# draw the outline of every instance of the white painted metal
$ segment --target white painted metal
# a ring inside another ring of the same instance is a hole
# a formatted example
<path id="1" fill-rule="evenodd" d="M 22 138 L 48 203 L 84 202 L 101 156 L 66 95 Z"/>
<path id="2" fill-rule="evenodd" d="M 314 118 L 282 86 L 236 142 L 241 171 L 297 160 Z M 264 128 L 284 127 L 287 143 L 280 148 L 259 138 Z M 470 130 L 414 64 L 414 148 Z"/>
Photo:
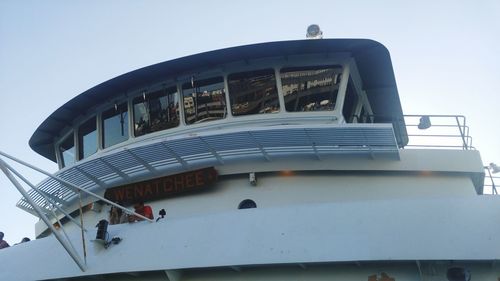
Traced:
<path id="1" fill-rule="evenodd" d="M 95 197 L 97 195 L 89 190 L 99 191 L 111 186 L 130 180 L 135 181 L 139 176 L 161 174 L 170 174 L 195 168 L 217 165 L 221 162 L 228 161 L 256 160 L 264 158 L 268 161 L 290 155 L 306 155 L 326 156 L 340 154 L 377 154 L 398 157 L 398 149 L 391 124 L 358 124 L 326 125 L 287 125 L 247 128 L 235 128 L 186 134 L 132 145 L 117 151 L 112 151 L 105 156 L 101 155 L 97 159 L 90 158 L 57 172 L 55 177 L 49 174 L 50 178 L 41 183 L 37 188 L 50 193 L 59 190 L 63 200 L 73 203 L 77 194 L 60 183 L 76 187 Z M 100 159 L 104 159 L 107 165 L 115 167 L 106 170 Z M 121 178 L 117 170 L 128 175 L 127 179 Z M 41 202 L 42 198 L 33 194 L 37 203 Z M 26 206 L 22 199 L 18 204 Z M 99 196 L 101 200 L 111 204 L 106 200 Z"/>
<path id="2" fill-rule="evenodd" d="M 86 267 L 84 263 L 76 252 L 69 239 L 67 242 L 54 227 L 50 221 L 45 215 L 41 209 L 31 199 L 31 198 L 16 179 L 13 176 L 7 168 L 4 161 L 0 158 L 0 168 L 2 171 L 16 188 L 33 208 L 44 222 L 52 231 L 52 232 L 58 241 L 63 247 L 77 265 L 82 272 L 86 271 Z"/>
<path id="3" fill-rule="evenodd" d="M 262 115 L 232 116 L 229 106 L 226 119 L 201 124 L 185 125 L 183 101 L 179 96 L 181 126 L 139 137 L 133 137 L 132 99 L 145 89 L 135 89 L 118 102 L 127 102 L 129 111 L 129 140 L 98 152 L 53 175 L 21 162 L 49 176 L 30 195 L 36 197 L 32 203 L 28 195 L 17 206 L 32 213 L 39 212 L 43 220 L 36 225 L 36 234 L 42 237 L 53 224 L 41 212 L 56 211 L 43 203 L 48 200 L 70 212 L 78 209 L 77 190 L 95 197 L 82 198 L 84 204 L 92 203 L 96 198 L 115 206 L 119 206 L 101 197 L 109 187 L 212 166 L 217 170 L 219 178 L 212 188 L 200 193 L 148 202 L 154 210 L 167 209 L 167 217 L 155 223 L 140 222 L 108 226 L 109 237 L 120 237 L 122 241 L 107 248 L 90 240 L 96 234 L 93 229 L 82 239 L 77 225 L 65 224 L 69 238 L 88 245 L 88 271 L 81 272 L 82 264 L 74 264 L 57 244 L 58 234 L 21 244 L 0 251 L 0 279 L 5 280 L 86 280 L 90 278 L 106 280 L 344 280 L 383 280 L 386 273 L 397 281 L 443 281 L 449 266 L 460 265 L 472 270 L 475 280 L 496 280 L 500 275 L 500 266 L 494 262 L 500 258 L 500 225 L 485 219 L 500 213 L 500 198 L 480 196 L 484 182 L 483 166 L 478 151 L 438 150 L 399 150 L 391 124 L 345 124 L 341 111 L 348 80 L 351 76 L 365 110 L 372 113 L 356 64 L 350 53 L 271 58 L 234 63 L 201 73 L 195 78 L 223 76 L 227 94 L 227 75 L 234 72 L 272 68 L 276 74 L 281 111 L 271 117 Z M 282 67 L 332 65 L 344 67 L 335 111 L 326 112 L 285 112 L 279 72 Z M 101 112 L 117 101 L 110 101 L 90 109 L 61 135 L 72 133 L 78 152 L 77 134 L 73 133 L 83 121 L 95 115 L 101 133 Z M 108 217 L 109 204 L 99 212 L 86 212 L 80 218 L 89 227 Z M 190 80 L 192 76 L 187 74 L 175 80 L 152 85 L 150 89 L 173 85 L 181 92 L 181 84 Z M 237 210 L 239 203 L 247 198 L 256 201 L 257 209 Z M 259 179 L 255 187 L 249 178 L 250 171 Z M 73 249 L 74 256 L 83 254 Z M 226 94 L 226 105 L 231 104 Z"/>
<path id="4" fill-rule="evenodd" d="M 144 216 L 126 208 L 101 196 L 90 191 L 84 189 L 70 182 L 53 175 L 41 169 L 26 162 L 9 155 L 1 151 L 0 150 L 0 155 L 10 159 L 16 162 L 32 169 L 46 175 L 50 178 L 60 183 L 79 191 L 81 191 L 102 201 L 106 202 L 106 203 L 121 209 L 125 212 L 129 214 L 133 214 L 149 222 L 153 222 L 154 221 Z M 38 204 L 30 198 L 30 202 L 27 203 L 32 207 L 34 207 L 33 204 Z M 36 210 L 37 215 L 44 212 Z M 23 192 L 23 198 L 26 199 L 26 197 Z M 0 161 L 4 161 L 0 159 Z"/>
<path id="5" fill-rule="evenodd" d="M 500 229 L 500 225 L 481 218 L 500 212 L 500 198 L 471 197 L 473 198 L 460 198 L 377 200 L 284 206 L 230 211 L 222 213 L 175 219 L 166 219 L 154 224 L 140 223 L 109 226 L 110 236 L 120 236 L 124 241 L 105 250 L 97 244 L 89 248 L 88 270 L 85 274 L 101 274 L 109 272 L 127 272 L 208 267 L 333 262 L 401 260 L 494 260 L 500 258 L 500 241 L 497 234 Z M 18 259 L 22 257 L 25 263 L 40 265 L 22 273 L 23 280 L 81 275 L 54 245 L 54 238 L 49 237 L 31 242 L 29 250 L 18 250 L 14 248 L 0 251 L 1 269 L 19 268 Z M 30 251 L 36 252 L 51 249 L 52 259 L 60 268 L 59 274 L 47 261 L 40 260 L 35 256 L 23 255 Z M 469 242 L 474 236 L 474 243 Z"/>
<path id="6" fill-rule="evenodd" d="M 80 228 L 81 228 L 85 231 L 87 231 L 83 226 L 83 225 L 76 221 L 71 215 L 58 205 L 59 204 L 63 205 L 67 202 L 63 202 L 58 198 L 49 193 L 40 190 L 22 175 L 17 171 L 11 167 L 8 163 L 4 162 L 3 161 L 3 165 L 29 186 L 41 196 L 42 196 L 47 203 L 53 204 L 54 208 L 50 209 L 51 213 L 55 219 L 59 219 L 56 213 L 55 215 L 54 209 L 60 212 L 66 216 L 72 222 Z M 60 221 L 57 221 L 59 225 L 62 225 Z"/>

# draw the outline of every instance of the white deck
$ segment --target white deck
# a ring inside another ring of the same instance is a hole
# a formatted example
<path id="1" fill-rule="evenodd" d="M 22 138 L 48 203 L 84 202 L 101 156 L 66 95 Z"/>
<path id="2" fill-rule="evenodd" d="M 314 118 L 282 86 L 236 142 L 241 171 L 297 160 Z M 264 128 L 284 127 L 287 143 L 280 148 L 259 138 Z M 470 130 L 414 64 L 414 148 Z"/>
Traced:
<path id="1" fill-rule="evenodd" d="M 120 236 L 124 240 L 118 245 L 113 245 L 107 250 L 89 241 L 95 237 L 95 230 L 87 233 L 88 257 L 88 270 L 82 273 L 53 237 L 41 239 L 0 251 L 0 270 L 6 280 L 26 280 L 122 272 L 228 266 L 352 261 L 423 260 L 500 260 L 500 224 L 492 223 L 489 219 L 500 212 L 500 198 L 494 197 L 477 196 L 472 198 L 450 198 L 409 200 L 373 200 L 362 202 L 330 203 L 259 209 L 236 210 L 224 213 L 176 219 L 164 219 L 157 223 L 141 223 L 110 226 L 110 236 Z M 73 240 L 78 242 L 80 233 L 73 232 Z M 36 265 L 25 271 L 26 265 Z"/>

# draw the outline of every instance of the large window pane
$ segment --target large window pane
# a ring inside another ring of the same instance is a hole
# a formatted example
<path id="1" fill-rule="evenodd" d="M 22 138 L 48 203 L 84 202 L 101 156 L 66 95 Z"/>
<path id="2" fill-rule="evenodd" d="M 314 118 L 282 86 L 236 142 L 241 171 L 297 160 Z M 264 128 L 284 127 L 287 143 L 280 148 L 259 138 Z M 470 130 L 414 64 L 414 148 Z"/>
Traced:
<path id="1" fill-rule="evenodd" d="M 262 70 L 231 74 L 228 78 L 229 93 L 230 97 L 232 114 L 236 116 L 240 115 L 274 113 L 279 112 L 279 101 L 277 92 L 275 75 L 273 69 L 268 69 L 266 70 Z"/>
<path id="2" fill-rule="evenodd" d="M 94 117 L 82 124 L 79 128 L 78 132 L 79 154 L 79 159 L 83 159 L 97 152 L 97 137 L 96 122 L 96 118 Z"/>
<path id="3" fill-rule="evenodd" d="M 134 115 L 134 132 L 135 136 L 139 136 L 153 132 L 179 126 L 179 102 L 176 88 L 172 86 L 172 88 L 161 90 L 135 98 L 133 101 Z"/>
<path id="4" fill-rule="evenodd" d="M 75 135 L 71 134 L 59 145 L 59 150 L 61 154 L 62 162 L 62 167 L 65 167 L 71 165 L 75 163 L 75 155 L 74 136 Z"/>
<path id="5" fill-rule="evenodd" d="M 184 108 L 186 124 L 198 123 L 226 118 L 226 111 L 224 83 L 222 76 L 210 79 L 202 80 L 184 84 L 182 93 L 183 95 Z"/>
<path id="6" fill-rule="evenodd" d="M 288 112 L 311 111 L 318 111 L 333 110 L 336 102 L 342 70 L 341 66 L 324 66 L 320 67 L 283 68 L 280 73 L 283 93 L 285 101 L 285 107 Z"/>
<path id="7" fill-rule="evenodd" d="M 106 148 L 116 144 L 127 140 L 129 136 L 128 131 L 128 109 L 126 103 L 122 103 L 102 113 L 102 135 L 103 147 Z"/>

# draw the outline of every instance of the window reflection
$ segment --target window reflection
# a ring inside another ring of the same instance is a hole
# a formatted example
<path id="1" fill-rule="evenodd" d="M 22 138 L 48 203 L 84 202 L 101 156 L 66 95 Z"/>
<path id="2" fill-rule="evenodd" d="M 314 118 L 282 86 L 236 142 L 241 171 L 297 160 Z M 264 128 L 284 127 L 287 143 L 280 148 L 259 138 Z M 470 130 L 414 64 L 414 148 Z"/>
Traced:
<path id="1" fill-rule="evenodd" d="M 266 70 L 253 71 L 233 74 L 228 76 L 228 82 L 231 105 L 232 114 L 236 116 L 241 115 L 256 114 L 271 113 L 275 113 L 279 112 L 279 101 L 277 92 L 275 75 L 273 69 L 268 69 Z"/>
<path id="2" fill-rule="evenodd" d="M 192 83 L 185 83 L 182 88 L 183 100 L 186 124 L 191 124 L 226 118 L 226 112 L 224 82 L 222 77 L 217 77 L 215 78 L 197 81 L 193 81 Z"/>
<path id="3" fill-rule="evenodd" d="M 285 107 L 288 112 L 308 111 L 317 111 L 334 110 L 341 78 L 342 68 L 339 66 L 323 66 L 319 67 L 288 68 L 282 69 L 280 73 L 283 93 L 285 101 Z"/>
<path id="4" fill-rule="evenodd" d="M 59 148 L 62 158 L 62 167 L 65 167 L 71 165 L 75 163 L 75 153 L 74 138 L 73 134 L 71 134 L 60 144 Z"/>
<path id="5" fill-rule="evenodd" d="M 128 129 L 129 125 L 128 118 L 128 112 L 127 103 L 123 103 L 101 113 L 102 115 L 102 124 L 103 136 L 102 134 L 103 147 L 106 148 L 119 143 L 127 140 L 129 136 Z"/>
<path id="6" fill-rule="evenodd" d="M 358 104 L 359 98 L 357 93 L 356 92 L 353 82 L 351 78 L 350 77 L 347 86 L 346 94 L 343 106 L 343 108 L 342 112 L 346 122 L 351 123 L 356 119 L 359 117 L 357 116 L 356 115 L 356 109 Z"/>
<path id="7" fill-rule="evenodd" d="M 97 139 L 96 122 L 96 118 L 94 117 L 82 124 L 79 128 L 78 132 L 79 154 L 79 159 L 85 158 L 97 152 Z"/>
<path id="8" fill-rule="evenodd" d="M 172 87 L 172 88 L 161 90 L 134 98 L 133 102 L 134 116 L 134 132 L 135 136 L 139 136 L 153 132 L 179 126 L 179 104 L 176 87 Z"/>

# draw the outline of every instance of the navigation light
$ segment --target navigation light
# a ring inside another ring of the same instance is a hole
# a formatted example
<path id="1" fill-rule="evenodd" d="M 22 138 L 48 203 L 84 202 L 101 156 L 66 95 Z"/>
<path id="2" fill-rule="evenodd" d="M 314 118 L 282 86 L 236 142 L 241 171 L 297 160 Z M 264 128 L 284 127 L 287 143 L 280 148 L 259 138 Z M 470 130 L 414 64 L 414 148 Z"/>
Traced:
<path id="1" fill-rule="evenodd" d="M 323 34 L 321 30 L 320 29 L 319 25 L 315 24 L 311 24 L 307 29 L 306 38 L 311 39 L 321 39 L 323 38 Z"/>

